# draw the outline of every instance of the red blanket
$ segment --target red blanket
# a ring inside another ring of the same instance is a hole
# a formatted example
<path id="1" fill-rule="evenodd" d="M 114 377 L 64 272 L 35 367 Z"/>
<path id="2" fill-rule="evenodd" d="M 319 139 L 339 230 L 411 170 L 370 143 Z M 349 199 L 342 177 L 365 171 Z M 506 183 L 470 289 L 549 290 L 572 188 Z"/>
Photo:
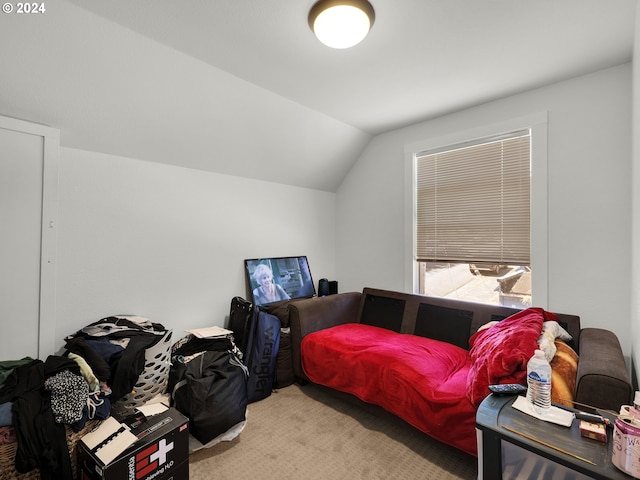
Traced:
<path id="1" fill-rule="evenodd" d="M 377 404 L 436 439 L 473 455 L 477 455 L 475 424 L 475 408 L 466 395 L 467 378 L 469 370 L 469 352 L 461 348 L 448 343 L 412 335 L 400 334 L 381 328 L 360 324 L 345 324 L 308 334 L 302 341 L 301 348 L 302 365 L 305 373 L 312 382 L 353 394 L 365 402 Z"/>
<path id="2" fill-rule="evenodd" d="M 538 346 L 537 341 L 542 329 L 544 320 L 557 320 L 557 316 L 540 308 L 528 308 L 508 317 L 487 329 L 476 332 L 469 340 L 471 364 L 468 379 L 467 393 L 470 401 L 477 407 L 486 396 L 489 384 L 506 383 L 515 383 L 526 384 L 526 375 L 527 363 Z"/>
<path id="3" fill-rule="evenodd" d="M 537 347 L 537 340 L 544 320 L 557 320 L 556 316 L 539 308 L 528 308 L 470 337 L 470 352 L 445 342 L 407 334 L 399 334 L 389 330 L 356 323 L 336 326 L 307 335 L 301 343 L 301 361 L 306 375 L 313 382 L 355 395 L 365 402 L 377 404 L 434 438 L 476 456 L 475 416 L 478 405 L 489 394 L 488 385 L 494 383 L 525 383 L 527 362 Z"/>

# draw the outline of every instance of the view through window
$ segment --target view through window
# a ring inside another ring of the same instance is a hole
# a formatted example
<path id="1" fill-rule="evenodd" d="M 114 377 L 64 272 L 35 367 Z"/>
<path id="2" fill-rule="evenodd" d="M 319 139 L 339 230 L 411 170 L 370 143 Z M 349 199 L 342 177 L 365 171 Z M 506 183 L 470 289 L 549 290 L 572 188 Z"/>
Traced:
<path id="1" fill-rule="evenodd" d="M 522 130 L 469 143 L 419 153 L 416 157 L 416 255 L 419 293 L 432 296 L 451 297 L 478 302 L 525 307 L 531 304 L 530 227 L 530 191 L 531 177 L 530 130 Z"/>

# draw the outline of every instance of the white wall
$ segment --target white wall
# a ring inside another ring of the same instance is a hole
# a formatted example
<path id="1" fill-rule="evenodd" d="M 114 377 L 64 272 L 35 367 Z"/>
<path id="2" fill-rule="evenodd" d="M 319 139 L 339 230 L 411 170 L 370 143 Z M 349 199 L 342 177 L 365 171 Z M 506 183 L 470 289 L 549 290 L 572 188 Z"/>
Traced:
<path id="1" fill-rule="evenodd" d="M 548 115 L 548 280 L 548 309 L 581 315 L 583 326 L 600 326 L 612 329 L 619 337 L 626 355 L 631 351 L 629 298 L 631 241 L 630 237 L 631 193 L 630 170 L 631 148 L 631 63 L 499 100 L 375 137 L 345 179 L 337 193 L 336 234 L 336 272 L 342 291 L 359 290 L 366 286 L 403 290 L 407 276 L 404 246 L 404 149 L 406 145 L 545 111 Z"/>
<path id="2" fill-rule="evenodd" d="M 640 364 L 640 7 L 636 12 L 636 21 L 633 63 L 633 132 L 632 143 L 633 147 L 632 164 L 632 190 L 633 194 L 632 203 L 632 264 L 631 301 L 631 339 L 633 347 L 633 363 L 637 371 Z"/>
<path id="3" fill-rule="evenodd" d="M 60 159 L 56 329 L 56 348 L 61 347 L 63 337 L 102 317 L 115 314 L 138 314 L 174 330 L 179 339 L 184 329 L 212 325 L 224 326 L 233 295 L 246 296 L 243 259 L 270 256 L 307 255 L 315 283 L 320 277 L 335 277 L 334 227 L 335 223 L 335 194 L 218 174 L 62 147 Z"/>

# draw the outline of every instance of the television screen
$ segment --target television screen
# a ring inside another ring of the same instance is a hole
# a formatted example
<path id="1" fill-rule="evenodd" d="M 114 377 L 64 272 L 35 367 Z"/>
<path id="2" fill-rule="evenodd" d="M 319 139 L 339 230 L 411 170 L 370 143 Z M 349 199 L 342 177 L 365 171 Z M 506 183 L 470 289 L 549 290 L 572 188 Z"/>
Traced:
<path id="1" fill-rule="evenodd" d="M 288 257 L 245 259 L 245 269 L 252 300 L 255 305 L 264 305 L 284 300 L 309 297 L 313 297 L 316 293 L 309 266 L 306 256 Z"/>

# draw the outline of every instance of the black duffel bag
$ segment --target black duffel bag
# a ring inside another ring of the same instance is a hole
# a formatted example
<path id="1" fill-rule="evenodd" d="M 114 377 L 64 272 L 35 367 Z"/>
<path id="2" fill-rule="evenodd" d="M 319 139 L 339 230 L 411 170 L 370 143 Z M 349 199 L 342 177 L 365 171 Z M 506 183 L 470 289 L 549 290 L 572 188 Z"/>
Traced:
<path id="1" fill-rule="evenodd" d="M 190 419 L 189 432 L 200 442 L 205 445 L 246 419 L 247 395 L 247 369 L 232 351 L 205 351 L 186 363 L 182 362 L 179 356 L 171 367 L 172 399 L 173 406 Z"/>

